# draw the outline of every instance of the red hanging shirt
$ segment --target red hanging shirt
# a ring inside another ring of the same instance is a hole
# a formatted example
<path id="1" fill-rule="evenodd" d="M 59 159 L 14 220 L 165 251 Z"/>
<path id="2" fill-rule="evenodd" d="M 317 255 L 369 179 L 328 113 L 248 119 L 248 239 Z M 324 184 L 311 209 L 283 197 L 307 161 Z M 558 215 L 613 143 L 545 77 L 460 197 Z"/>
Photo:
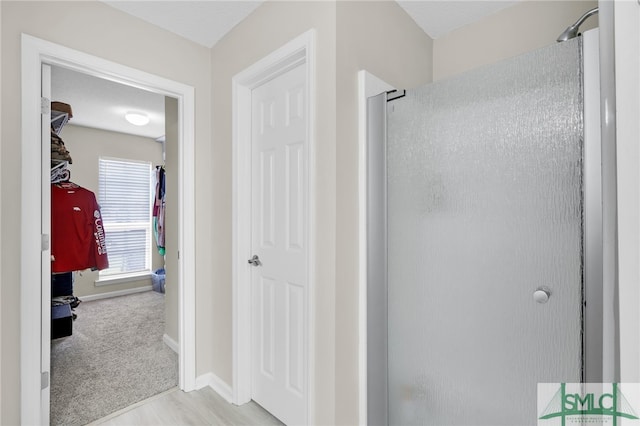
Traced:
<path id="1" fill-rule="evenodd" d="M 56 273 L 82 270 L 91 268 L 100 270 L 108 268 L 108 261 L 105 238 L 100 209 L 94 193 L 71 182 L 65 182 L 51 185 L 51 251 L 52 257 L 51 270 Z"/>

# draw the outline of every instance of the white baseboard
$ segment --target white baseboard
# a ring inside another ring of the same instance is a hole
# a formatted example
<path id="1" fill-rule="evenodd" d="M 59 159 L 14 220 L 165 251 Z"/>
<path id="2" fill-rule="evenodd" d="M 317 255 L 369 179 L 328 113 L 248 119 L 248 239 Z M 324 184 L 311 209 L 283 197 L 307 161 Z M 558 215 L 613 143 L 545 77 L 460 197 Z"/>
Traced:
<path id="1" fill-rule="evenodd" d="M 213 373 L 206 373 L 196 378 L 195 389 L 198 390 L 203 388 L 207 386 L 209 386 L 209 384 L 213 375 Z"/>
<path id="2" fill-rule="evenodd" d="M 196 377 L 196 389 L 201 389 L 207 386 L 211 387 L 218 394 L 229 403 L 233 403 L 233 392 L 231 387 L 225 382 L 214 374 L 210 372 L 200 376 Z"/>
<path id="3" fill-rule="evenodd" d="M 180 352 L 178 343 L 173 339 L 165 333 L 163 336 L 163 342 L 178 355 Z"/>
<path id="4" fill-rule="evenodd" d="M 139 287 L 130 289 L 115 291 L 84 296 L 79 296 L 81 301 L 90 301 L 109 298 L 144 292 L 153 290 L 153 288 L 150 284 L 149 286 Z"/>

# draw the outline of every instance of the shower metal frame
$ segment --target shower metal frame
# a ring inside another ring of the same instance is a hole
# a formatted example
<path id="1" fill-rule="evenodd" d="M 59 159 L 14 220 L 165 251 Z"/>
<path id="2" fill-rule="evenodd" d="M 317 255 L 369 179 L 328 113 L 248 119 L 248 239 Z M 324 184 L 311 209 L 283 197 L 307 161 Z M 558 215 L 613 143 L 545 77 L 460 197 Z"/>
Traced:
<path id="1" fill-rule="evenodd" d="M 387 297 L 388 293 L 387 256 L 387 175 L 386 159 L 387 109 L 387 92 L 367 99 L 367 150 L 366 195 L 367 201 L 366 230 L 367 238 L 366 263 L 367 289 L 366 293 L 367 319 L 367 353 L 366 357 L 367 373 L 367 413 L 366 425 L 388 425 L 388 349 L 387 338 L 388 322 Z"/>
<path id="2" fill-rule="evenodd" d="M 366 301 L 367 305 L 366 362 L 367 368 L 366 425 L 388 425 L 388 358 L 387 335 L 388 316 L 387 307 L 387 206 L 386 173 L 387 93 L 367 98 L 366 185 L 366 272 L 367 280 Z M 603 232 L 607 234 L 607 229 L 603 229 L 603 192 L 600 120 L 601 110 L 599 51 L 599 29 L 583 33 L 583 121 L 584 125 L 583 162 L 583 245 L 582 378 L 582 382 L 602 382 L 607 360 L 603 361 L 603 337 L 609 334 L 606 323 L 603 327 L 603 267 Z M 394 102 L 403 102 L 400 98 Z"/>

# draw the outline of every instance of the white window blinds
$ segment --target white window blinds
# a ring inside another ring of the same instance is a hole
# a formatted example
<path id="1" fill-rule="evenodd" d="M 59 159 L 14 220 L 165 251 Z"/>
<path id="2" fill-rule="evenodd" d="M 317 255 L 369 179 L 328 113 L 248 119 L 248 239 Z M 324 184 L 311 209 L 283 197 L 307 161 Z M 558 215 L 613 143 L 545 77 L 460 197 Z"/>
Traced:
<path id="1" fill-rule="evenodd" d="M 106 238 L 107 250 L 110 268 L 100 271 L 100 277 L 147 272 L 151 270 L 151 246 L 152 242 L 151 223 L 152 205 L 151 184 L 151 172 L 152 166 L 150 162 L 105 158 L 100 157 L 99 162 L 99 186 L 98 201 L 100 205 Z"/>

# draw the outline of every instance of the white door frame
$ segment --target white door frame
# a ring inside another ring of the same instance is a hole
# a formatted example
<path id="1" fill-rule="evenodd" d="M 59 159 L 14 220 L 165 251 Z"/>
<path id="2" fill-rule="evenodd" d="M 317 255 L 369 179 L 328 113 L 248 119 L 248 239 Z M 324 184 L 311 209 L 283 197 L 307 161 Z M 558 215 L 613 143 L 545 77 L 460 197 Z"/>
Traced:
<path id="1" fill-rule="evenodd" d="M 232 81 L 233 93 L 233 148 L 233 197 L 232 210 L 233 232 L 232 268 L 233 306 L 233 402 L 239 405 L 251 401 L 251 271 L 247 261 L 251 256 L 251 93 L 252 89 L 301 64 L 306 64 L 307 87 L 306 106 L 308 121 L 307 127 L 308 147 L 309 214 L 308 287 L 306 305 L 308 345 L 305 349 L 307 358 L 307 415 L 309 424 L 313 424 L 314 414 L 313 406 L 314 396 L 314 355 L 315 327 L 314 322 L 315 232 L 315 115 L 316 93 L 315 68 L 315 29 L 304 33 L 235 76 Z"/>
<path id="2" fill-rule="evenodd" d="M 183 84 L 24 34 L 22 38 L 22 92 L 21 191 L 22 195 L 21 248 L 21 293 L 20 297 L 21 345 L 21 424 L 42 424 L 48 420 L 48 389 L 41 390 L 41 382 L 45 380 L 41 372 L 42 334 L 45 314 L 36 309 L 43 302 L 41 292 L 42 280 L 40 267 L 43 254 L 40 225 L 44 207 L 41 200 L 43 173 L 41 159 L 41 64 L 47 64 L 60 66 L 178 99 L 179 105 L 179 169 L 178 176 L 179 198 L 178 284 L 179 290 L 179 387 L 187 392 L 195 388 L 195 233 L 194 121 L 195 107 L 194 88 Z"/>

